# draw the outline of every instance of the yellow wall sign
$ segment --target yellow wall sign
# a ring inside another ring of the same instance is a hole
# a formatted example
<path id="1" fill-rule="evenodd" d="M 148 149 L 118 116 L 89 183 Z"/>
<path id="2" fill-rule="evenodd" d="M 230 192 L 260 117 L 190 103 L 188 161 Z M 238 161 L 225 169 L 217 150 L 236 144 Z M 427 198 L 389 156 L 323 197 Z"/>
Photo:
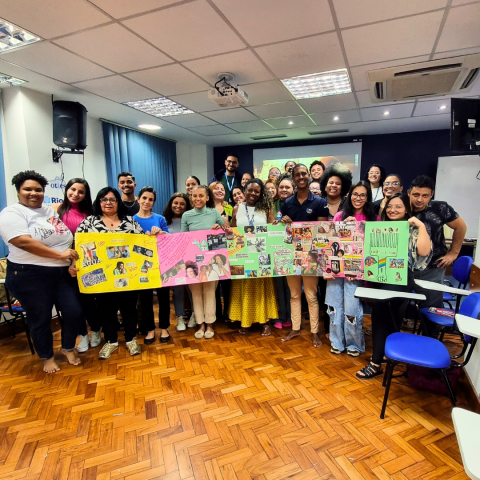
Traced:
<path id="1" fill-rule="evenodd" d="M 161 287 L 160 275 L 156 237 L 142 234 L 116 233 L 76 233 L 75 238 L 76 250 L 80 256 L 76 266 L 80 270 L 77 275 L 80 292 L 85 293 L 98 293 L 157 288 Z"/>

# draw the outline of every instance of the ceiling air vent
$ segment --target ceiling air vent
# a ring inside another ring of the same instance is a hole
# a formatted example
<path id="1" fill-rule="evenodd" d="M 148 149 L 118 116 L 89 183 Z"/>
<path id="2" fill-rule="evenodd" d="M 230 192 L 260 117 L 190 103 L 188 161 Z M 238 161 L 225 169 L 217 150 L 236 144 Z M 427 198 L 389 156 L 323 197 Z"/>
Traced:
<path id="1" fill-rule="evenodd" d="M 288 136 L 284 134 L 279 134 L 277 135 L 259 136 L 253 137 L 249 137 L 253 140 L 264 140 L 281 138 L 285 138 Z"/>
<path id="2" fill-rule="evenodd" d="M 378 103 L 405 100 L 415 98 L 426 98 L 434 96 L 451 95 L 468 92 L 477 78 L 480 65 L 480 54 L 474 54 L 464 56 L 395 67 L 371 71 L 367 73 L 369 84 L 370 96 L 373 103 Z"/>
<path id="3" fill-rule="evenodd" d="M 322 131 L 312 132 L 308 132 L 308 134 L 312 136 L 319 135 L 325 135 L 343 133 L 347 133 L 350 131 L 347 129 L 340 129 L 336 130 Z"/>

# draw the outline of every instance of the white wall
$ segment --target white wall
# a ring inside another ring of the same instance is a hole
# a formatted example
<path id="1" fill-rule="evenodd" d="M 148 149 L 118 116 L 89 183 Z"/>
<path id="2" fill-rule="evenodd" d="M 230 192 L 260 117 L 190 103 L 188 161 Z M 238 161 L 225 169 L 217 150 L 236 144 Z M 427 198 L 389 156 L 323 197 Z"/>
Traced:
<path id="1" fill-rule="evenodd" d="M 21 87 L 10 87 L 2 90 L 3 121 L 4 161 L 7 196 L 7 203 L 11 204 L 17 201 L 15 189 L 10 184 L 10 179 L 21 170 L 32 169 L 46 176 L 49 182 L 62 175 L 62 165 L 53 162 L 51 149 L 56 147 L 53 143 L 52 101 L 51 96 Z M 107 181 L 102 128 L 100 120 L 87 116 L 87 148 L 85 152 L 85 179 L 89 182 L 93 197 L 100 188 L 107 186 Z M 72 155 L 64 154 L 62 159 L 65 182 L 74 177 L 83 177 L 81 155 Z M 61 197 L 61 191 L 54 194 Z M 53 192 L 47 188 L 47 194 Z"/>
<path id="2" fill-rule="evenodd" d="M 179 143 L 176 144 L 177 152 L 177 191 L 185 192 L 185 181 L 188 176 L 193 175 L 199 178 L 202 183 L 207 183 L 209 179 L 213 176 L 213 147 L 206 145 L 195 145 Z"/>

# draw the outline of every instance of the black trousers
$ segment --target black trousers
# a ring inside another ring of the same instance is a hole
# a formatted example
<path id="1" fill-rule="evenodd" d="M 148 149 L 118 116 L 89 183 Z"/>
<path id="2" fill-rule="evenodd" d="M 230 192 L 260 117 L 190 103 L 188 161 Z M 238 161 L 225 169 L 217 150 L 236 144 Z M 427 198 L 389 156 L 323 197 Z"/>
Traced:
<path id="1" fill-rule="evenodd" d="M 215 294 L 216 300 L 216 320 L 224 319 L 224 320 L 228 318 L 229 306 L 230 302 L 231 280 L 220 280 L 217 287 Z M 223 314 L 222 310 L 221 297 L 223 297 Z M 222 293 L 220 295 L 220 288 Z"/>
<path id="2" fill-rule="evenodd" d="M 86 321 L 90 327 L 92 332 L 99 332 L 101 327 L 100 317 L 98 311 L 95 294 L 89 294 L 79 293 L 79 296 L 83 314 Z M 83 336 L 88 334 L 86 322 L 82 322 L 82 327 L 79 334 Z"/>
<path id="3" fill-rule="evenodd" d="M 327 306 L 325 302 L 326 295 L 327 281 L 323 277 L 319 277 L 317 292 L 318 301 L 319 305 L 319 309 L 321 309 L 322 313 L 324 328 L 325 333 L 329 333 L 330 327 L 330 318 L 327 312 Z"/>
<path id="4" fill-rule="evenodd" d="M 279 320 L 284 323 L 291 320 L 291 315 L 290 290 L 288 286 L 287 279 L 286 277 L 273 277 L 273 281 L 277 296 Z"/>
<path id="5" fill-rule="evenodd" d="M 19 264 L 7 261 L 6 287 L 19 301 L 27 316 L 27 321 L 31 334 L 36 352 L 41 359 L 48 359 L 53 357 L 53 337 L 51 329 L 52 311 L 54 304 L 60 310 L 63 318 L 62 333 L 62 347 L 66 350 L 74 350 L 76 338 L 85 322 L 80 304 L 78 287 L 76 278 L 72 278 L 68 271 L 68 267 L 53 267 L 24 264 Z"/>
<path id="6" fill-rule="evenodd" d="M 119 309 L 121 312 L 126 342 L 130 342 L 136 336 L 137 322 L 136 304 L 138 295 L 138 291 L 124 291 L 120 292 L 113 292 L 96 294 L 98 311 L 101 319 L 104 336 L 106 342 L 115 343 L 119 340 L 117 332 L 118 327 L 117 314 Z"/>
<path id="7" fill-rule="evenodd" d="M 139 290 L 138 293 L 141 311 L 141 320 L 139 326 L 139 330 L 143 332 L 147 332 L 155 330 L 155 323 L 153 305 L 153 289 L 149 289 L 147 290 Z M 170 287 L 156 288 L 159 310 L 159 328 L 164 329 L 168 329 L 170 326 Z"/>
<path id="8" fill-rule="evenodd" d="M 390 302 L 391 310 L 388 303 L 374 303 L 371 314 L 372 326 L 372 339 L 373 347 L 372 362 L 380 366 L 384 356 L 386 340 L 389 335 L 399 331 L 408 305 L 408 300 L 398 299 Z M 380 288 L 384 290 L 407 292 L 411 293 L 414 285 L 413 278 L 413 272 L 409 271 L 408 276 L 408 284 L 405 286 L 399 285 L 379 284 L 375 284 L 375 288 Z M 393 313 L 395 325 L 392 321 L 392 313 Z"/>

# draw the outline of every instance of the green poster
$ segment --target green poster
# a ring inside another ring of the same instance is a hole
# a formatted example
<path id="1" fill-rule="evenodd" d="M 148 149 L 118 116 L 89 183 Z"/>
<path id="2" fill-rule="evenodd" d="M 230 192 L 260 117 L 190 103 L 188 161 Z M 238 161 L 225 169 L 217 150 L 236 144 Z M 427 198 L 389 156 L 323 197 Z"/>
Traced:
<path id="1" fill-rule="evenodd" d="M 290 236 L 286 235 L 286 229 L 284 224 L 274 225 L 263 225 L 239 227 L 232 228 L 232 233 L 227 233 L 227 245 L 229 256 L 231 279 L 255 278 L 290 275 L 294 274 L 292 241 Z"/>
<path id="2" fill-rule="evenodd" d="M 403 285 L 407 285 L 408 263 L 409 223 L 405 221 L 399 221 L 397 222 L 390 221 L 386 222 L 367 222 L 365 226 L 364 263 L 364 270 L 365 280 L 373 282 Z"/>

